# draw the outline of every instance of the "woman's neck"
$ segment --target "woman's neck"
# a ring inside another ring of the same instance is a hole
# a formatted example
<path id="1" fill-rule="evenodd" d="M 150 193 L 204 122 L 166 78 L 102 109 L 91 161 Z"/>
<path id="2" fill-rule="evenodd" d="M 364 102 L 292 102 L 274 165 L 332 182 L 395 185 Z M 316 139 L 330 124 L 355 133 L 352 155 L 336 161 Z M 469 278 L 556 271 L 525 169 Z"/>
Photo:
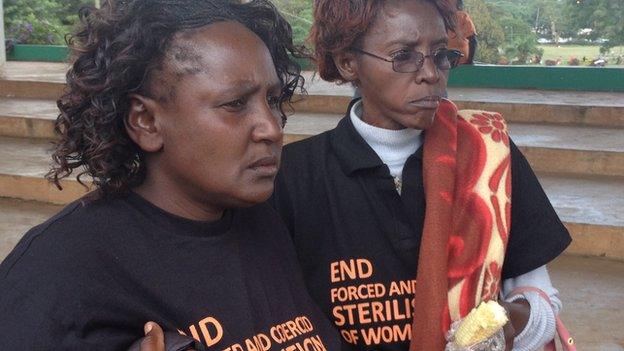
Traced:
<path id="1" fill-rule="evenodd" d="M 397 130 L 381 128 L 367 123 L 361 119 L 361 101 L 354 103 L 350 112 L 350 118 L 356 130 L 388 167 L 392 176 L 401 179 L 402 170 L 406 160 L 422 145 L 421 136 L 421 130 L 405 128 Z"/>
<path id="2" fill-rule="evenodd" d="M 214 206 L 210 204 L 186 195 L 190 191 L 185 191 L 185 189 L 180 189 L 167 180 L 167 177 L 163 177 L 153 173 L 148 172 L 146 179 L 142 184 L 132 189 L 136 193 L 154 205 L 169 213 L 188 219 L 198 221 L 215 221 L 222 218 L 225 209 L 218 206 Z"/>

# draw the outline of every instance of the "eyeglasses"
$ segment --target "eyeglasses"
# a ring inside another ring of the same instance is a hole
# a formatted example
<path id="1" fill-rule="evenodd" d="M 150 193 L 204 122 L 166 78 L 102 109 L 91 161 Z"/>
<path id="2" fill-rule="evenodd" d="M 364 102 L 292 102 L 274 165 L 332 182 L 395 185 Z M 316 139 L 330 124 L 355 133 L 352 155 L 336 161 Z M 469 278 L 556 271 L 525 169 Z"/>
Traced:
<path id="1" fill-rule="evenodd" d="M 438 70 L 448 70 L 456 67 L 459 63 L 460 58 L 464 56 L 460 51 L 456 50 L 441 49 L 429 55 L 425 55 L 421 52 L 414 50 L 409 51 L 405 50 L 398 53 L 390 59 L 379 56 L 356 47 L 352 47 L 351 50 L 379 59 L 393 64 L 393 71 L 400 73 L 409 73 L 416 72 L 421 69 L 426 58 L 431 57 Z"/>

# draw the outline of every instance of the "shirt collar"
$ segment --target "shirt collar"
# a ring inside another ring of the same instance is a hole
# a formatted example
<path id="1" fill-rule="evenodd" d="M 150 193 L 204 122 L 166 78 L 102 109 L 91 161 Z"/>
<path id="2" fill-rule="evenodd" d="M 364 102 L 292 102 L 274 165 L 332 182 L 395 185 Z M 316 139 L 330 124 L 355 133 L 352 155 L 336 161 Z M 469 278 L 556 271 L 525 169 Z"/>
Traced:
<path id="1" fill-rule="evenodd" d="M 358 98 L 351 101 L 348 107 L 345 117 L 341 119 L 336 128 L 331 132 L 330 143 L 345 174 L 350 175 L 359 170 L 370 169 L 383 166 L 384 164 L 380 158 L 356 130 L 350 119 L 350 111 L 354 104 L 362 99 Z M 412 156 L 422 159 L 423 150 L 422 145 Z M 425 131 L 423 131 L 423 138 L 425 135 Z"/>

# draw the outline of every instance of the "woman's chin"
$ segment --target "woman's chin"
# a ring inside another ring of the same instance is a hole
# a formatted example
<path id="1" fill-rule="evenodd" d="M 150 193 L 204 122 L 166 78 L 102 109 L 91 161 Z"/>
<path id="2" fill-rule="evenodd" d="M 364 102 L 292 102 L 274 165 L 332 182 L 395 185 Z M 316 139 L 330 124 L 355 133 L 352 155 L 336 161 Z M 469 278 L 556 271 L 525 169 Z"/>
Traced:
<path id="1" fill-rule="evenodd" d="M 272 181 L 270 184 L 258 184 L 253 187 L 247 187 L 244 192 L 235 197 L 237 201 L 236 206 L 241 208 L 253 206 L 264 202 L 268 200 L 272 194 L 274 189 Z"/>
<path id="2" fill-rule="evenodd" d="M 411 116 L 403 125 L 407 128 L 424 130 L 429 128 L 433 124 L 435 117 L 435 110 L 430 111 L 419 111 L 415 116 Z"/>

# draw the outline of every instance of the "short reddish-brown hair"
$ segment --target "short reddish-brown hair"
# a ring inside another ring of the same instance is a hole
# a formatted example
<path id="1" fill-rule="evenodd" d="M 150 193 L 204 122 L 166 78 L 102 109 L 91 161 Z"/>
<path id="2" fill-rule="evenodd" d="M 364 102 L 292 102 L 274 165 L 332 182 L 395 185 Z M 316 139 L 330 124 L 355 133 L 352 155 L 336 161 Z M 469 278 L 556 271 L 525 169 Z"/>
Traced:
<path id="1" fill-rule="evenodd" d="M 315 0 L 314 7 L 314 21 L 310 35 L 310 40 L 314 47 L 313 55 L 317 65 L 318 71 L 322 79 L 332 82 L 344 82 L 333 60 L 333 55 L 351 47 L 364 35 L 382 9 L 387 0 Z M 430 2 L 435 5 L 443 18 L 447 29 L 453 30 L 455 21 L 454 15 L 455 11 L 448 0 L 421 0 Z"/>

